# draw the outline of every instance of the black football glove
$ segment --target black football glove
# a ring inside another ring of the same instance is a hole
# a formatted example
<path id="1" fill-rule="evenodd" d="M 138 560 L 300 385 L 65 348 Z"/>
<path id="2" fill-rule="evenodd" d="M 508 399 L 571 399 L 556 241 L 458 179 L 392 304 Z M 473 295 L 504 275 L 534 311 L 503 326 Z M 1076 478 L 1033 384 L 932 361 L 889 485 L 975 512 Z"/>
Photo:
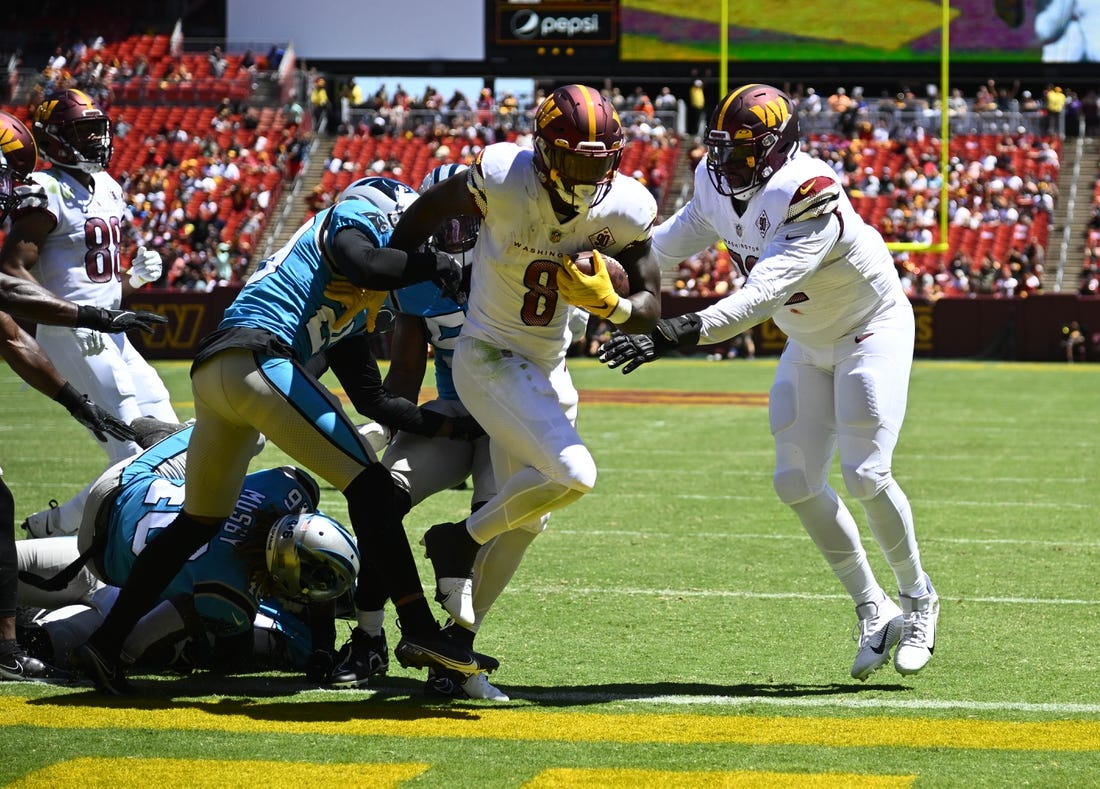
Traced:
<path id="1" fill-rule="evenodd" d="M 451 299 L 461 306 L 465 304 L 467 296 L 463 288 L 463 265 L 461 261 L 446 252 L 435 250 L 436 262 L 436 274 L 432 281 L 439 286 L 443 296 Z"/>
<path id="2" fill-rule="evenodd" d="M 471 416 L 451 417 L 451 433 L 450 438 L 454 440 L 472 441 L 485 435 L 485 431 L 481 427 L 477 421 Z"/>
<path id="3" fill-rule="evenodd" d="M 76 327 L 90 328 L 107 333 L 117 333 L 137 329 L 153 334 L 156 324 L 164 324 L 168 322 L 167 317 L 153 312 L 146 311 L 110 310 L 81 304 L 78 308 Z"/>
<path id="4" fill-rule="evenodd" d="M 628 334 L 616 331 L 609 340 L 601 345 L 598 350 L 598 359 L 612 369 L 624 365 L 622 372 L 628 374 L 643 364 L 658 359 L 677 347 L 697 345 L 700 339 L 701 321 L 697 313 L 689 313 L 675 318 L 659 320 L 654 330 L 647 334 Z"/>
<path id="5" fill-rule="evenodd" d="M 107 442 L 107 435 L 123 441 L 134 440 L 136 435 L 133 429 L 89 400 L 86 395 L 80 393 L 70 384 L 66 382 L 54 399 L 69 410 L 70 414 L 80 423 L 91 430 L 99 441 Z"/>

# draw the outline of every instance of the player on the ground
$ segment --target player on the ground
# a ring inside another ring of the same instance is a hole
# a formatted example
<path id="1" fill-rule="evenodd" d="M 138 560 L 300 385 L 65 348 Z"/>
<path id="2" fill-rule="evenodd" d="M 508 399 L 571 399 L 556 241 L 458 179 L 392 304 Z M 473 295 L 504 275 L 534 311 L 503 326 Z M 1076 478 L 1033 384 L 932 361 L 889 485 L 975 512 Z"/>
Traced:
<path id="1" fill-rule="evenodd" d="M 464 521 L 433 525 L 423 539 L 437 579 L 437 596 L 456 622 L 468 627 L 476 621 L 472 598 L 472 569 L 481 546 L 505 534 L 540 533 L 546 516 L 580 498 L 594 487 L 597 466 L 575 427 L 578 396 L 564 361 L 570 341 L 569 304 L 577 305 L 631 331 L 648 331 L 659 317 L 660 272 L 647 255 L 656 208 L 652 195 L 637 180 L 616 173 L 625 142 L 623 128 L 611 103 L 590 86 L 570 85 L 558 89 L 541 104 L 535 119 L 534 150 L 503 142 L 486 146 L 464 177 L 450 178 L 427 190 L 403 215 L 389 243 L 408 252 L 429 240 L 442 218 L 464 216 L 482 219 L 472 258 L 471 287 L 465 321 L 452 358 L 455 389 L 465 407 L 490 436 L 497 493 Z M 618 297 L 603 266 L 587 276 L 578 271 L 571 256 L 593 248 L 618 258 L 630 274 L 631 296 Z"/>
<path id="2" fill-rule="evenodd" d="M 272 597 L 307 605 L 333 600 L 351 589 L 359 568 L 359 554 L 354 539 L 339 523 L 317 511 L 320 490 L 314 478 L 299 468 L 286 466 L 248 473 L 233 511 L 205 549 L 193 555 L 161 594 L 159 604 L 140 620 L 123 645 L 124 662 L 131 666 L 152 648 L 176 654 L 191 639 L 199 655 L 214 649 L 224 653 L 231 642 L 251 654 L 253 624 L 263 598 Z M 191 427 L 141 419 L 135 421 L 136 441 L 149 449 L 110 468 L 92 484 L 78 536 L 19 541 L 19 605 L 54 609 L 77 606 L 47 619 L 53 658 L 59 664 L 96 629 L 126 579 L 137 556 L 181 510 L 185 494 L 184 481 Z"/>
<path id="3" fill-rule="evenodd" d="M 706 136 L 707 155 L 696 169 L 694 194 L 689 203 L 654 231 L 653 250 L 664 265 L 672 265 L 722 239 L 746 280 L 744 287 L 700 312 L 663 320 L 648 334 L 617 334 L 600 348 L 600 360 L 627 373 L 677 347 L 726 341 L 770 317 L 789 336 L 769 396 L 769 416 L 777 454 L 773 482 L 778 498 L 791 507 L 856 605 L 860 645 L 850 675 L 863 680 L 888 661 L 896 643 L 895 668 L 904 675 L 919 672 L 933 655 L 939 599 L 922 567 L 909 502 L 891 472 L 892 455 L 904 419 L 914 340 L 914 316 L 882 237 L 858 216 L 828 164 L 801 153 L 796 109 L 787 94 L 768 85 L 749 84 L 729 92 L 711 114 Z M 868 562 L 855 521 L 827 480 L 832 458 L 838 451 L 847 492 L 861 503 L 873 535 L 895 574 L 901 608 L 880 587 Z"/>
<path id="4" fill-rule="evenodd" d="M 112 152 L 110 121 L 87 94 L 73 88 L 48 95 L 35 109 L 31 130 L 43 159 L 53 166 L 28 177 L 31 183 L 42 188 L 44 200 L 22 199 L 13 211 L 11 228 L 0 252 L 0 271 L 36 282 L 59 297 L 90 308 L 117 310 L 124 294 L 161 276 L 160 254 L 140 247 L 127 272 L 122 271 L 121 241 L 129 226 L 127 202 L 119 184 L 106 171 Z M 58 369 L 75 386 L 125 423 L 144 415 L 176 423 L 168 392 L 153 367 L 144 360 L 124 334 L 108 335 L 97 329 L 39 325 L 35 337 Z M 76 531 L 87 489 L 65 502 L 30 515 L 23 525 L 33 537 Z M 112 464 L 141 451 L 133 442 L 112 438 L 104 446 Z"/>

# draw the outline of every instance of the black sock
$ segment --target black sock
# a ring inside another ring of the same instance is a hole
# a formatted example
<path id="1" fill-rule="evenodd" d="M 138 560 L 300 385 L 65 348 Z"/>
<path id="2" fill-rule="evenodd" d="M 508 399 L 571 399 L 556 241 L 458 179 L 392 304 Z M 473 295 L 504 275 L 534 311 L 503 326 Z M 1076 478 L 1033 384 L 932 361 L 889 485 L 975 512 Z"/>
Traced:
<path id="1" fill-rule="evenodd" d="M 222 523 L 206 524 L 198 521 L 181 512 L 155 539 L 151 540 L 136 558 L 130 572 L 114 604 L 101 625 L 88 641 L 106 658 L 117 661 L 124 641 L 139 619 L 154 607 L 161 594 L 193 553 L 212 539 Z"/>
<path id="2" fill-rule="evenodd" d="M 362 567 L 360 580 L 368 573 L 381 581 L 380 586 L 394 603 L 404 632 L 413 635 L 437 631 L 438 627 L 426 600 L 414 557 L 402 524 L 408 496 L 399 497 L 389 471 L 379 463 L 369 465 L 344 491 L 350 517 L 358 542 Z M 356 603 L 360 610 L 379 610 L 377 602 L 368 598 L 370 590 L 356 591 Z"/>

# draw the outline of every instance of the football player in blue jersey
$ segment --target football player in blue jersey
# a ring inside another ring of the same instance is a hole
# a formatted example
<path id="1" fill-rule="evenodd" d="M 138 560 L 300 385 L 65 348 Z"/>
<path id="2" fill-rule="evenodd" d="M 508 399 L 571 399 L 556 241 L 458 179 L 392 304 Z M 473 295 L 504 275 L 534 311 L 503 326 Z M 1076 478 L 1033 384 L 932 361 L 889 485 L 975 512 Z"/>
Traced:
<path id="1" fill-rule="evenodd" d="M 389 303 L 395 314 L 391 344 L 391 363 L 383 386 L 389 393 L 417 403 L 427 370 L 429 345 L 432 351 L 436 397 L 421 408 L 461 420 L 472 420 L 457 396 L 451 373 L 451 356 L 465 316 L 465 297 L 469 284 L 469 252 L 476 243 L 480 222 L 474 217 L 447 217 L 432 234 L 431 245 L 464 261 L 464 284 L 457 294 L 449 295 L 433 282 L 421 282 L 391 292 Z M 390 469 L 407 509 L 440 491 L 451 489 L 473 476 L 471 511 L 477 511 L 495 491 L 487 437 L 479 432 L 466 441 L 443 440 L 399 428 L 386 448 L 381 461 Z M 388 670 L 388 649 L 383 627 L 386 590 L 368 582 L 357 589 L 357 624 L 341 653 L 341 661 L 324 682 L 339 687 L 362 687 L 370 677 Z M 506 696 L 487 682 L 484 672 L 464 674 L 433 668 L 429 670 L 428 690 L 445 695 L 506 700 Z M 474 601 L 477 618 L 473 629 L 451 628 L 454 637 L 471 646 L 481 618 L 503 589 L 519 561 L 517 556 L 506 574 L 490 571 L 488 584 L 479 573 L 474 583 Z M 448 164 L 431 169 L 419 187 L 420 192 L 467 169 L 466 165 Z M 379 433 L 386 436 L 394 425 L 383 422 Z"/>
<path id="2" fill-rule="evenodd" d="M 125 693 L 120 655 L 123 640 L 193 553 L 209 543 L 234 508 L 259 433 L 345 495 L 351 522 L 363 554 L 362 569 L 382 577 L 404 630 L 394 654 L 404 666 L 434 666 L 474 673 L 483 667 L 471 651 L 442 633 L 424 596 L 418 570 L 402 525 L 403 513 L 391 475 L 360 436 L 339 402 L 305 366 L 322 351 L 355 408 L 359 409 L 364 392 L 374 393 L 363 359 L 369 356 L 369 335 L 387 291 L 429 279 L 453 284 L 461 269 L 452 256 L 432 251 L 405 252 L 386 247 L 397 213 L 417 197 L 414 190 L 389 180 L 383 190 L 398 210 L 388 213 L 367 199 L 345 199 L 317 214 L 299 229 L 285 246 L 260 264 L 226 312 L 217 329 L 200 343 L 191 372 L 197 423 L 190 439 L 184 509 L 136 559 L 128 580 L 102 626 L 75 653 L 83 669 L 103 692 Z M 449 434 L 454 421 L 438 417 L 436 433 Z M 416 420 L 432 420 L 432 414 L 412 406 Z"/>
<path id="3" fill-rule="evenodd" d="M 280 601 L 311 606 L 334 600 L 350 590 L 361 564 L 355 540 L 339 523 L 316 511 L 319 495 L 317 481 L 299 468 L 288 466 L 248 473 L 232 514 L 224 520 L 215 539 L 191 557 L 162 593 L 157 606 L 140 620 L 123 645 L 124 661 L 132 665 L 156 646 L 175 655 L 188 640 L 203 646 L 246 642 L 243 652 L 252 653 L 252 629 L 263 599 L 269 600 L 264 619 L 286 620 Z M 62 610 L 42 618 L 42 630 L 27 643 L 48 644 L 48 658 L 61 661 L 96 628 L 128 576 L 136 557 L 183 508 L 187 448 L 193 428 L 142 418 L 133 423 L 144 452 L 110 468 L 92 484 L 78 535 L 20 541 L 19 549 L 20 605 Z"/>

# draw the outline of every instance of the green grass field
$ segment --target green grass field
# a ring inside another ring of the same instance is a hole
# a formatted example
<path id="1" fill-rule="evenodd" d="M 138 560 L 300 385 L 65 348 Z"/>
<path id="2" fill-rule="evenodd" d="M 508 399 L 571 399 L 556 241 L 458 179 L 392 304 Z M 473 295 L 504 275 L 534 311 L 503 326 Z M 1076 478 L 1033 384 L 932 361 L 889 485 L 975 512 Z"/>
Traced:
<path id="1" fill-rule="evenodd" d="M 0 682 L 0 783 L 22 786 L 244 786 L 257 784 L 456 787 L 645 786 L 1100 786 L 1100 541 L 1096 517 L 1100 496 L 1100 367 L 919 361 L 914 368 L 908 419 L 895 459 L 895 474 L 912 500 L 924 562 L 943 600 L 936 657 L 921 675 L 905 679 L 887 667 L 863 684 L 849 678 L 854 611 L 821 557 L 771 489 L 772 450 L 764 402 L 775 361 L 706 362 L 699 358 L 668 360 L 626 377 L 584 360 L 572 366 L 582 397 L 580 427 L 601 468 L 596 491 L 553 517 L 478 638 L 479 649 L 502 659 L 493 681 L 514 698 L 509 704 L 430 702 L 421 695 L 424 673 L 397 667 L 368 691 L 314 691 L 293 675 L 138 679 L 140 699 L 107 699 L 86 688 Z M 16 498 L 17 522 L 51 498 L 65 499 L 101 471 L 106 457 L 60 407 L 26 387 L 4 368 L 3 470 Z M 405 521 L 413 543 L 432 522 L 462 517 L 469 494 L 450 490 L 419 506 Z M 192 415 L 186 364 L 159 363 L 181 418 Z M 611 389 L 649 390 L 667 403 L 621 402 Z M 742 404 L 705 404 L 691 393 L 748 393 Z M 868 552 L 884 586 L 892 586 L 884 560 L 868 535 Z M 346 520 L 341 496 L 327 488 L 322 508 Z M 288 462 L 270 445 L 256 461 L 265 466 Z M 418 548 L 422 578 L 430 583 L 431 569 Z"/>

